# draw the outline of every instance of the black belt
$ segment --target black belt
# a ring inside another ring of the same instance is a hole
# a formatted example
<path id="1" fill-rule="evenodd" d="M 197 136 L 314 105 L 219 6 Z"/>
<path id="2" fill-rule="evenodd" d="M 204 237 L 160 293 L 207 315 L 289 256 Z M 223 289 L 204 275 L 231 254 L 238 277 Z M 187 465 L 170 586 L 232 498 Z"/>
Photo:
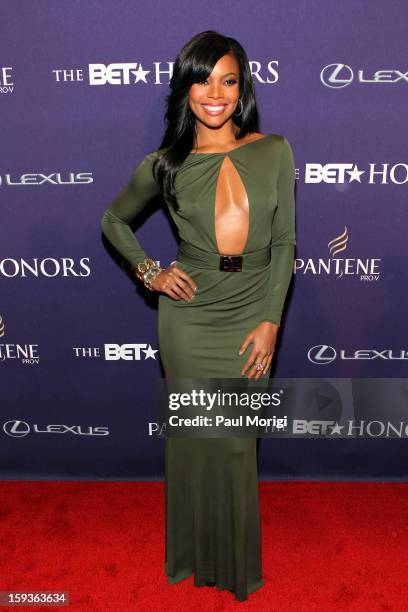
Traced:
<path id="1" fill-rule="evenodd" d="M 243 263 L 243 255 L 220 255 L 219 269 L 220 271 L 237 272 L 242 271 Z"/>
<path id="2" fill-rule="evenodd" d="M 270 245 L 241 255 L 220 255 L 219 253 L 207 251 L 197 247 L 188 242 L 181 240 L 177 257 L 177 261 L 200 268 L 212 269 L 227 272 L 238 272 L 249 269 L 253 269 L 267 266 L 270 262 Z"/>

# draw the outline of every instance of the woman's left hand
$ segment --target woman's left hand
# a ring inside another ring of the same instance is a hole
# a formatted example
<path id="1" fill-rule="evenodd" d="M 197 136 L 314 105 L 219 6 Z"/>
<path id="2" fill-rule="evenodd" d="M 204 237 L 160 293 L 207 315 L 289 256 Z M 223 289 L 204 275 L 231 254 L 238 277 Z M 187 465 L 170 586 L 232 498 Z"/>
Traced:
<path id="1" fill-rule="evenodd" d="M 256 328 L 247 334 L 240 348 L 239 352 L 240 356 L 246 349 L 251 341 L 253 344 L 253 348 L 241 372 L 243 376 L 250 368 L 248 378 L 254 378 L 259 379 L 270 368 L 275 348 L 278 326 L 274 323 L 267 321 L 261 321 Z M 264 366 L 262 370 L 257 370 L 255 366 L 260 363 Z"/>

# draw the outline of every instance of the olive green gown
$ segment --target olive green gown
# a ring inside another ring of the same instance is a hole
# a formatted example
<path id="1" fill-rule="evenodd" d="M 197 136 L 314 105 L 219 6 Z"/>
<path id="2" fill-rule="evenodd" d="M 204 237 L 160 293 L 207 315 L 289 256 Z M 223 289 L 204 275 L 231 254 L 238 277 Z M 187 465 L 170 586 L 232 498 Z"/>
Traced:
<path id="1" fill-rule="evenodd" d="M 252 349 L 252 345 L 240 356 L 238 351 L 246 335 L 262 321 L 280 322 L 286 295 L 293 271 L 295 239 L 295 173 L 292 149 L 287 139 L 280 134 L 269 134 L 225 152 L 189 154 L 178 171 L 176 179 L 178 210 L 169 209 L 178 229 L 180 242 L 177 264 L 195 280 L 199 288 L 193 301 L 175 300 L 163 293 L 159 294 L 158 328 L 159 350 L 166 378 L 240 378 L 240 372 Z M 261 536 L 256 449 L 256 438 L 169 438 L 165 442 L 166 518 L 165 571 L 169 583 L 176 583 L 193 574 L 196 587 L 214 581 L 219 589 L 230 589 L 240 602 L 264 584 L 261 560 Z M 153 243 L 145 252 L 128 225 L 159 190 L 152 173 L 153 160 L 166 149 L 160 149 L 146 155 L 134 171 L 130 180 L 102 216 L 102 232 L 133 267 L 147 256 L 156 259 Z M 249 225 L 242 272 L 226 272 L 218 269 L 219 254 L 215 232 L 215 196 L 221 168 L 227 156 L 237 170 L 249 204 Z M 268 379 L 269 370 L 258 382 Z"/>

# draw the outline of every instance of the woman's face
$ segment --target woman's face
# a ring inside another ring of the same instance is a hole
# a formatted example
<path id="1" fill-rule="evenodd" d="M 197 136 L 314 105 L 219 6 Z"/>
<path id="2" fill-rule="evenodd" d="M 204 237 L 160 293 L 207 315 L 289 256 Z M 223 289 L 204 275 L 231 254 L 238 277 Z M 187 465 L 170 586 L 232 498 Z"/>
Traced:
<path id="1" fill-rule="evenodd" d="M 191 87 L 189 93 L 189 104 L 192 111 L 198 120 L 210 127 L 219 127 L 231 118 L 232 114 L 236 112 L 239 96 L 239 65 L 237 60 L 233 54 L 227 54 L 218 60 L 208 78 L 204 81 L 200 83 L 194 83 Z"/>

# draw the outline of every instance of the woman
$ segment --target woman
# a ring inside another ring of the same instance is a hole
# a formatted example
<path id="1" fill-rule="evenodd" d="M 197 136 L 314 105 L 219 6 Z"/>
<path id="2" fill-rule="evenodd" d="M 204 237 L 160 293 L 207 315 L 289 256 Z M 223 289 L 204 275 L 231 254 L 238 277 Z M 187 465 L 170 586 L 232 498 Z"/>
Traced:
<path id="1" fill-rule="evenodd" d="M 246 378 L 257 380 L 269 374 L 285 298 L 293 270 L 295 239 L 294 160 L 289 142 L 281 134 L 260 134 L 252 78 L 246 53 L 236 40 L 213 31 L 207 31 L 197 35 L 184 46 L 176 59 L 167 102 L 166 118 L 168 126 L 159 149 L 147 154 L 135 170 L 130 181 L 103 215 L 102 232 L 135 270 L 136 275 L 149 289 L 159 293 L 158 334 L 160 354 L 166 378 Z M 237 600 L 242 601 L 264 584 L 261 566 L 261 537 L 256 456 L 256 438 L 168 438 L 165 450 L 166 513 L 166 549 L 165 570 L 169 584 L 193 575 L 195 586 L 211 585 L 234 592 Z M 146 254 L 128 225 L 157 193 L 162 194 L 179 232 L 180 242 L 177 260 L 163 270 Z"/>

